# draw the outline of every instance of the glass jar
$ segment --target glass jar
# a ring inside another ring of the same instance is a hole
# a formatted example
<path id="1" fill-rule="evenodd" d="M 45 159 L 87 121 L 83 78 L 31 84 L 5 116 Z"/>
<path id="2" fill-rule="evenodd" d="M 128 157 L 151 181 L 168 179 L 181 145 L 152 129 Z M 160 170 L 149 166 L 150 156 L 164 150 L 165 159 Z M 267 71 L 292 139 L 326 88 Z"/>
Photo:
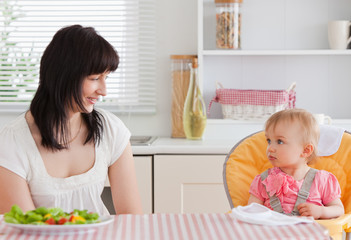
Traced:
<path id="1" fill-rule="evenodd" d="M 193 58 L 193 63 L 189 65 L 191 71 L 190 74 L 190 79 L 188 91 L 184 106 L 183 120 L 184 130 L 187 139 L 197 140 L 202 138 L 206 125 L 207 120 L 205 103 L 199 87 L 198 70 L 198 65 L 197 58 Z"/>
<path id="2" fill-rule="evenodd" d="M 171 55 L 171 61 L 172 83 L 172 104 L 171 111 L 172 117 L 171 115 L 172 121 L 172 138 L 185 138 L 185 135 L 183 125 L 183 113 L 184 105 L 188 90 L 190 77 L 190 69 L 189 64 L 191 64 L 194 59 L 198 57 L 195 55 Z"/>
<path id="3" fill-rule="evenodd" d="M 240 49 L 241 47 L 240 37 L 241 29 L 240 31 L 241 25 L 241 13 L 240 11 L 242 0 L 215 0 L 216 8 L 216 44 L 217 48 L 222 49 Z"/>

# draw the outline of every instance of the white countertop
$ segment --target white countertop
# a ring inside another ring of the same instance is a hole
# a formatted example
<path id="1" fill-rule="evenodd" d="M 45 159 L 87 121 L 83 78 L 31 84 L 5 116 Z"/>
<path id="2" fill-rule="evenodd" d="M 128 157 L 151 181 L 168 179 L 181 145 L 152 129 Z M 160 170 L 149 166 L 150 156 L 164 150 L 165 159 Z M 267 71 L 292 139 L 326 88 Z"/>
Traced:
<path id="1" fill-rule="evenodd" d="M 135 155 L 143 155 L 166 154 L 220 154 L 227 155 L 229 152 L 236 143 L 249 134 L 259 131 L 263 129 L 263 122 L 244 121 L 240 121 L 220 119 L 208 119 L 206 128 L 203 136 L 203 140 L 188 140 L 184 138 L 159 137 L 149 146 L 132 146 L 134 156 Z"/>
<path id="2" fill-rule="evenodd" d="M 172 154 L 217 154 L 226 155 L 234 146 L 238 142 L 245 137 L 253 133 L 263 130 L 264 122 L 260 121 L 247 121 L 223 120 L 217 120 L 209 119 L 204 133 L 203 140 L 189 140 L 182 138 L 158 137 L 150 146 L 132 146 L 133 154 L 138 155 Z M 349 131 L 351 131 L 351 120 L 347 119 L 341 119 L 337 120 L 333 120 L 332 125 L 344 128 Z"/>
<path id="3" fill-rule="evenodd" d="M 226 155 L 231 149 L 239 139 L 224 139 L 220 140 L 216 139 L 192 140 L 188 140 L 180 138 L 158 138 L 149 146 L 132 146 L 134 156 L 135 155 L 144 155 L 167 154 L 222 154 Z"/>

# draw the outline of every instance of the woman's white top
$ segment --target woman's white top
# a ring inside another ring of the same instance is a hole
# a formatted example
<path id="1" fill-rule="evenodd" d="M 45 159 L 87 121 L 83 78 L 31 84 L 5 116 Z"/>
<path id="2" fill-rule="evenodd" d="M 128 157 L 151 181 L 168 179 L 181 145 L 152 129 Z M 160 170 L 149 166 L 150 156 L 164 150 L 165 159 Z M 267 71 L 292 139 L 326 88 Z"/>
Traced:
<path id="1" fill-rule="evenodd" d="M 101 109 L 96 110 L 104 116 L 103 125 L 103 136 L 99 145 L 95 145 L 95 162 L 93 167 L 85 173 L 65 178 L 58 178 L 50 176 L 47 171 L 38 149 L 32 136 L 28 125 L 25 119 L 25 114 L 22 114 L 0 131 L 0 166 L 1 166 L 15 173 L 27 181 L 35 207 L 59 207 L 68 212 L 74 209 L 84 209 L 104 215 L 108 215 L 109 213 L 102 201 L 101 196 L 108 171 L 108 167 L 114 163 L 121 155 L 125 149 L 130 139 L 130 132 L 122 122 L 122 121 L 113 114 Z"/>

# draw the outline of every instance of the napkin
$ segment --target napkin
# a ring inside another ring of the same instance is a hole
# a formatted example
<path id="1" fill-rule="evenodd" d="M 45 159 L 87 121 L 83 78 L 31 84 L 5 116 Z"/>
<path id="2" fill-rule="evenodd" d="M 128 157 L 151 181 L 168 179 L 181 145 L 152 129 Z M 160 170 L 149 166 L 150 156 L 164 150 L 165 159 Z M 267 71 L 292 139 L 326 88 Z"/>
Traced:
<path id="1" fill-rule="evenodd" d="M 318 145 L 318 155 L 321 156 L 329 156 L 337 152 L 339 148 L 342 138 L 345 129 L 343 128 L 327 125 L 320 125 L 320 137 Z"/>
<path id="2" fill-rule="evenodd" d="M 313 223 L 314 221 L 312 218 L 292 216 L 290 216 L 276 212 L 258 203 L 253 203 L 247 206 L 239 206 L 232 209 L 232 213 L 236 219 L 245 222 L 253 224 L 274 226 L 281 225 L 292 225 L 302 223 Z"/>

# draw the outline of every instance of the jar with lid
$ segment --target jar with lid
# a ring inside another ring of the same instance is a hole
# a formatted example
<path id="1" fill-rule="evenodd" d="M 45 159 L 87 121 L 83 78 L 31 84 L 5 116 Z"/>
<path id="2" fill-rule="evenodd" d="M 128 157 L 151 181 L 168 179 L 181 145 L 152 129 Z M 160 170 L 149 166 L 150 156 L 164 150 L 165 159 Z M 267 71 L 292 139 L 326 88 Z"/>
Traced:
<path id="1" fill-rule="evenodd" d="M 241 6 L 242 0 L 215 0 L 216 8 L 216 44 L 217 48 L 224 49 L 240 49 L 241 47 L 240 35 L 241 31 Z"/>
<path id="2" fill-rule="evenodd" d="M 171 55 L 171 63 L 172 85 L 172 105 L 171 109 L 172 127 L 172 132 L 171 136 L 174 138 L 185 138 L 185 134 L 183 126 L 183 113 L 184 105 L 188 90 L 190 78 L 190 68 L 189 66 L 197 56 L 195 55 Z"/>

